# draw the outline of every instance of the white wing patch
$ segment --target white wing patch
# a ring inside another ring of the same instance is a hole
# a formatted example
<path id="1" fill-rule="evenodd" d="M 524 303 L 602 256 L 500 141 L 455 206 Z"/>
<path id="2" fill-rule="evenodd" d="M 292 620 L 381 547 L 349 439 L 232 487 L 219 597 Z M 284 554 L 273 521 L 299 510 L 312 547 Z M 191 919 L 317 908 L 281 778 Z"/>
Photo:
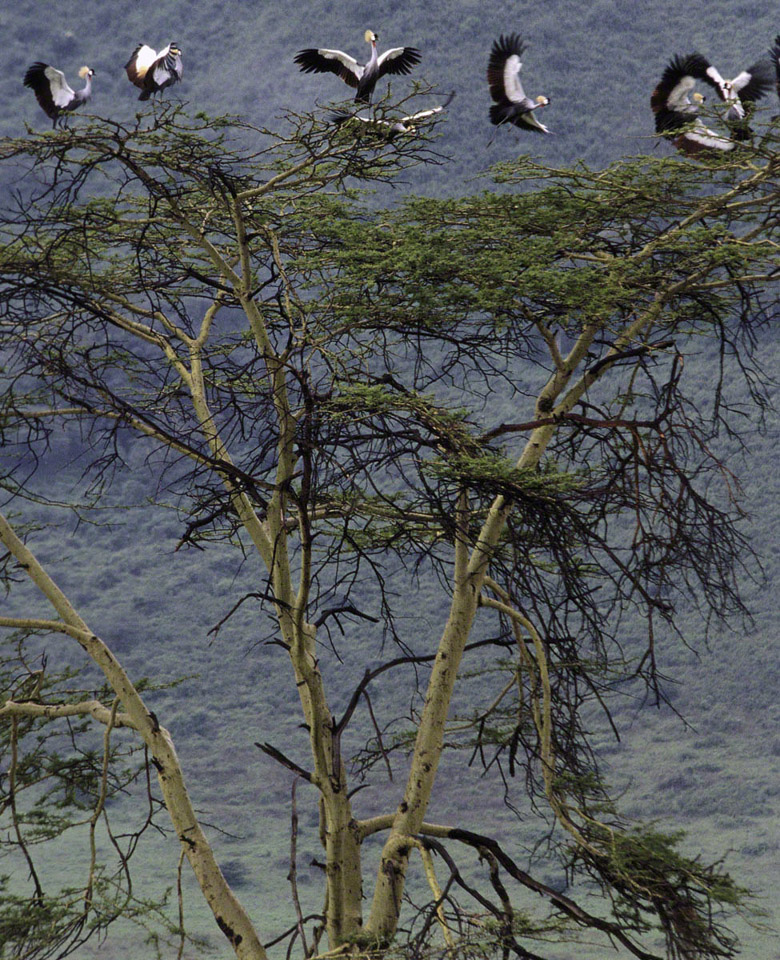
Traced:
<path id="1" fill-rule="evenodd" d="M 706 69 L 706 73 L 717 86 L 720 97 L 724 100 L 728 99 L 728 92 L 725 80 L 723 78 L 714 66 L 710 66 Z"/>
<path id="2" fill-rule="evenodd" d="M 683 136 L 693 142 L 709 149 L 715 149 L 727 152 L 735 148 L 735 144 L 727 138 L 719 136 L 713 131 L 697 120 L 696 124 L 692 130 L 687 132 Z"/>
<path id="3" fill-rule="evenodd" d="M 752 77 L 748 71 L 743 71 L 731 81 L 731 85 L 734 92 L 737 93 L 751 81 Z"/>
<path id="4" fill-rule="evenodd" d="M 67 82 L 63 73 L 54 67 L 48 66 L 44 72 L 50 86 L 52 100 L 55 106 L 61 109 L 67 106 L 72 100 L 75 95 L 73 90 Z"/>
<path id="5" fill-rule="evenodd" d="M 519 76 L 522 65 L 519 55 L 513 54 L 508 57 L 504 66 L 503 76 L 504 88 L 507 99 L 513 102 L 520 102 L 525 99 L 525 94 Z"/>
<path id="6" fill-rule="evenodd" d="M 385 51 L 378 57 L 378 65 L 380 65 L 386 61 L 394 59 L 397 57 L 405 53 L 405 47 L 399 47 L 397 48 L 392 48 Z"/>
<path id="7" fill-rule="evenodd" d="M 669 94 L 667 100 L 667 105 L 669 109 L 676 110 L 685 112 L 684 108 L 690 105 L 690 101 L 688 96 L 695 86 L 695 80 L 691 77 L 686 75 L 678 82 Z"/>
<path id="8" fill-rule="evenodd" d="M 317 50 L 318 54 L 327 59 L 337 60 L 359 79 L 362 75 L 363 71 L 363 66 L 359 64 L 354 58 L 339 50 L 321 48 Z"/>
<path id="9" fill-rule="evenodd" d="M 154 49 L 149 46 L 144 44 L 139 49 L 135 58 L 135 68 L 140 80 L 144 77 L 154 62 L 159 56 Z"/>
<path id="10" fill-rule="evenodd" d="M 444 107 L 442 106 L 439 106 L 407 116 L 401 118 L 400 122 L 405 125 L 422 120 L 439 113 L 443 111 Z"/>
<path id="11" fill-rule="evenodd" d="M 545 133 L 549 134 L 549 129 L 537 119 L 533 112 L 530 111 L 522 115 L 523 122 L 528 125 L 536 128 Z"/>

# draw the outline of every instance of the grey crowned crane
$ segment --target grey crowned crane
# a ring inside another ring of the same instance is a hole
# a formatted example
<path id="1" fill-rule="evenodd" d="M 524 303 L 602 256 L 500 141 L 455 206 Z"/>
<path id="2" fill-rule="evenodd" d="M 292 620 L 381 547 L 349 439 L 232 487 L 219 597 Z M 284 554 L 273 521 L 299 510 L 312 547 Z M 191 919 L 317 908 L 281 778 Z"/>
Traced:
<path id="1" fill-rule="evenodd" d="M 775 84 L 778 97 L 780 99 L 780 34 L 776 36 L 773 47 L 769 51 L 771 60 L 773 61 L 775 72 Z"/>
<path id="2" fill-rule="evenodd" d="M 23 81 L 24 85 L 32 89 L 42 109 L 53 122 L 53 128 L 66 125 L 67 113 L 75 110 L 90 99 L 92 92 L 92 81 L 94 70 L 84 65 L 79 71 L 79 76 L 85 80 L 85 85 L 81 90 L 75 91 L 70 87 L 61 71 L 43 62 L 35 62 L 28 68 Z"/>
<path id="3" fill-rule="evenodd" d="M 729 120 L 742 120 L 752 108 L 756 101 L 764 97 L 773 87 L 775 78 L 771 62 L 766 57 L 759 61 L 737 75 L 733 80 L 722 80 L 722 88 L 719 92 L 723 100 L 730 106 L 725 118 Z"/>
<path id="4" fill-rule="evenodd" d="M 378 79 L 388 74 L 399 75 L 407 75 L 421 59 L 420 51 L 413 47 L 399 47 L 388 49 L 378 56 L 377 45 L 378 36 L 372 30 L 366 30 L 364 37 L 366 41 L 371 44 L 371 55 L 368 61 L 362 65 L 349 55 L 339 50 L 323 48 L 307 48 L 299 51 L 293 59 L 303 73 L 334 73 L 350 86 L 356 88 L 355 101 L 369 104 Z"/>
<path id="5" fill-rule="evenodd" d="M 772 89 L 775 79 L 773 67 L 769 59 L 766 57 L 741 72 L 731 80 L 721 80 L 720 96 L 728 106 L 724 119 L 731 135 L 735 141 L 745 141 L 751 138 L 752 132 L 749 125 L 749 121 L 755 109 L 755 103 Z"/>
<path id="6" fill-rule="evenodd" d="M 725 152 L 734 149 L 735 143 L 707 128 L 697 116 L 700 105 L 706 98 L 694 89 L 698 80 L 706 83 L 718 92 L 718 96 L 724 97 L 725 83 L 716 69 L 699 52 L 683 56 L 675 56 L 666 67 L 660 81 L 651 95 L 651 107 L 655 116 L 655 130 L 670 139 L 681 152 L 692 155 L 715 150 Z"/>
<path id="7" fill-rule="evenodd" d="M 426 120 L 444 111 L 455 96 L 454 91 L 449 94 L 444 103 L 435 107 L 393 120 L 389 119 L 363 116 L 342 112 L 334 112 L 331 116 L 332 122 L 340 128 L 345 124 L 356 121 L 363 125 L 363 129 L 389 140 L 403 134 L 415 134 L 417 125 Z"/>
<path id="8" fill-rule="evenodd" d="M 171 43 L 159 52 L 145 44 L 140 44 L 133 52 L 125 67 L 129 80 L 142 91 L 138 98 L 142 101 L 148 100 L 152 95 L 180 81 L 182 77 L 183 70 L 181 50 L 176 43 Z"/>
<path id="9" fill-rule="evenodd" d="M 536 118 L 534 111 L 549 104 L 549 98 L 540 95 L 533 100 L 525 94 L 520 78 L 522 63 L 521 58 L 526 46 L 519 35 L 514 33 L 505 37 L 501 35 L 499 39 L 493 43 L 487 70 L 487 79 L 494 104 L 490 108 L 490 122 L 496 126 L 506 123 L 513 124 L 519 128 L 549 134 L 549 129 Z"/>

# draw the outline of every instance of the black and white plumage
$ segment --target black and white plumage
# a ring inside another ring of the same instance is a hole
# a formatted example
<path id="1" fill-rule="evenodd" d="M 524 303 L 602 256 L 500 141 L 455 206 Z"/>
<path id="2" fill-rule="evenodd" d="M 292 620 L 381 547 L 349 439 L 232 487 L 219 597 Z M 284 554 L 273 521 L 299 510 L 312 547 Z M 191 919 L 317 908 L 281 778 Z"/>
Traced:
<path id="1" fill-rule="evenodd" d="M 659 82 L 651 96 L 651 107 L 655 115 L 655 132 L 662 133 L 678 130 L 695 119 L 700 105 L 706 98 L 695 89 L 698 79 L 711 86 L 722 98 L 724 81 L 716 69 L 699 52 L 683 56 L 675 56 L 666 67 Z"/>
<path id="2" fill-rule="evenodd" d="M 352 121 L 362 124 L 364 129 L 385 139 L 389 140 L 403 134 L 414 134 L 420 123 L 443 112 L 455 96 L 454 91 L 449 94 L 444 103 L 435 107 L 402 117 L 393 119 L 357 115 L 341 111 L 331 114 L 331 119 L 333 123 L 340 127 Z"/>
<path id="3" fill-rule="evenodd" d="M 700 119 L 696 118 L 688 129 L 677 132 L 672 141 L 677 149 L 689 156 L 717 153 L 726 153 L 736 148 L 736 142 L 728 137 L 719 134 L 705 125 Z"/>
<path id="4" fill-rule="evenodd" d="M 549 134 L 549 129 L 536 118 L 534 111 L 549 104 L 549 98 L 540 95 L 533 100 L 525 94 L 520 78 L 522 63 L 521 57 L 526 47 L 520 35 L 512 33 L 506 37 L 502 35 L 493 43 L 487 70 L 487 79 L 494 104 L 490 108 L 490 122 L 496 126 L 506 123 L 511 123 L 519 128 Z"/>
<path id="5" fill-rule="evenodd" d="M 319 73 L 330 72 L 336 74 L 351 87 L 356 88 L 355 101 L 369 104 L 378 79 L 388 74 L 401 75 L 408 74 L 421 58 L 419 50 L 413 47 L 400 47 L 392 48 L 378 55 L 376 43 L 379 37 L 371 30 L 366 30 L 365 41 L 371 44 L 371 55 L 368 61 L 362 65 L 343 51 L 324 48 L 307 48 L 299 51 L 293 59 L 302 72 L 309 73 L 314 72 Z"/>
<path id="6" fill-rule="evenodd" d="M 670 137 L 678 148 L 689 154 L 710 150 L 727 151 L 735 147 L 735 141 L 745 141 L 751 134 L 747 121 L 756 101 L 766 95 L 773 83 L 772 64 L 766 59 L 760 60 L 728 81 L 700 53 L 694 53 L 686 56 L 676 56 L 667 66 L 658 85 L 651 96 L 651 106 L 655 115 L 656 131 Z M 730 137 L 722 136 L 707 128 L 697 116 L 699 107 L 705 98 L 694 90 L 697 79 L 708 84 L 728 107 L 724 119 L 729 129 Z"/>
<path id="7" fill-rule="evenodd" d="M 95 71 L 85 65 L 79 71 L 79 76 L 85 80 L 85 85 L 81 90 L 75 91 L 70 87 L 61 71 L 43 62 L 35 62 L 26 71 L 23 84 L 33 90 L 42 109 L 53 120 L 53 129 L 59 124 L 63 127 L 66 123 L 67 113 L 75 110 L 90 99 L 92 92 L 92 79 Z"/>
<path id="8" fill-rule="evenodd" d="M 138 99 L 142 101 L 148 100 L 151 96 L 180 81 L 182 77 L 183 69 L 181 50 L 176 43 L 171 43 L 159 52 L 145 44 L 138 45 L 125 66 L 126 73 L 130 81 L 142 91 Z"/>
<path id="9" fill-rule="evenodd" d="M 716 69 L 699 53 L 674 57 L 666 67 L 659 82 L 651 96 L 651 107 L 655 116 L 655 131 L 671 139 L 676 147 L 683 152 L 692 155 L 714 150 L 726 152 L 733 149 L 735 145 L 730 139 L 719 135 L 705 126 L 697 116 L 699 108 L 705 97 L 695 89 L 696 81 L 702 81 L 714 89 L 722 99 L 726 96 L 725 82 Z"/>
<path id="10" fill-rule="evenodd" d="M 764 97 L 773 87 L 775 80 L 775 75 L 772 64 L 766 57 L 741 72 L 731 80 L 723 80 L 719 94 L 729 108 L 725 116 L 726 121 L 743 121 L 748 113 L 752 112 L 755 102 Z M 747 126 L 743 125 L 742 129 L 745 134 L 750 134 Z"/>

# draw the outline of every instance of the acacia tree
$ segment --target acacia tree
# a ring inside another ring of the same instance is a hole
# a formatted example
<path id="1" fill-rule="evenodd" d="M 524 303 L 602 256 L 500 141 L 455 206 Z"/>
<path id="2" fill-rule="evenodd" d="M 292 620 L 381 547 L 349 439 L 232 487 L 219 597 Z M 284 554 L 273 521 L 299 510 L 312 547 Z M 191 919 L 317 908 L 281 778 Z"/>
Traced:
<path id="1" fill-rule="evenodd" d="M 737 371 L 758 407 L 765 401 L 751 353 L 777 251 L 778 162 L 773 131 L 714 164 L 645 158 L 620 161 L 605 171 L 549 170 L 523 158 L 496 171 L 505 189 L 459 200 L 415 199 L 381 212 L 352 191 L 356 183 L 389 180 L 412 163 L 439 162 L 428 141 L 298 117 L 284 136 L 162 109 L 130 126 L 110 122 L 2 143 L 5 168 L 23 172 L 4 211 L 1 265 L 6 389 L 0 420 L 7 449 L 21 451 L 2 479 L 21 522 L 54 426 L 68 426 L 94 460 L 98 496 L 124 467 L 122 445 L 128 435 L 144 438 L 161 462 L 160 489 L 183 509 L 181 545 L 236 544 L 257 566 L 257 591 L 234 597 L 229 614 L 252 598 L 269 635 L 287 658 L 311 759 L 299 763 L 293 745 L 258 745 L 312 787 L 318 803 L 324 864 L 322 911 L 306 918 L 291 887 L 292 934 L 302 953 L 427 949 L 429 944 L 538 958 L 530 947 L 542 929 L 595 930 L 633 956 L 651 958 L 660 928 L 669 957 L 723 957 L 736 952 L 721 911 L 738 903 L 741 891 L 726 873 L 677 851 L 675 836 L 627 824 L 600 773 L 587 728 L 594 704 L 614 726 L 609 704 L 624 684 L 640 682 L 659 698 L 658 647 L 678 634 L 677 610 L 692 599 L 717 620 L 742 610 L 734 570 L 743 549 L 732 477 L 713 451 L 712 438 L 723 428 L 738 434 L 722 381 Z M 5 583 L 17 605 L 0 623 L 11 631 L 5 667 L 3 815 L 8 848 L 26 865 L 30 890 L 10 889 L 5 938 L 23 956 L 63 956 L 119 916 L 154 909 L 130 896 L 132 844 L 121 845 L 108 821 L 108 800 L 138 783 L 160 799 L 148 819 L 168 817 L 220 929 L 240 958 L 263 958 L 273 932 L 257 928 L 227 882 L 191 802 L 172 740 L 149 692 L 125 672 L 107 638 L 98 637 L 33 554 L 35 539 L 1 519 Z M 437 824 L 430 803 L 445 743 L 476 755 L 540 816 L 571 880 L 590 879 L 608 907 L 595 913 L 518 866 L 516 853 L 464 816 L 456 825 Z M 424 698 L 401 736 L 383 739 L 380 725 L 354 757 L 342 750 L 343 735 L 377 687 L 413 666 Z M 398 648 L 380 667 L 356 674 L 354 694 L 340 709 L 327 690 L 322 665 L 337 652 L 333 625 L 353 641 L 377 622 Z M 53 891 L 34 846 L 80 824 L 90 850 L 85 884 Z M 436 578 L 449 610 L 438 630 L 412 641 L 400 620 L 408 577 Z M 393 753 L 409 749 L 406 779 L 381 815 L 361 816 L 358 785 L 384 776 Z M 683 360 L 702 334 L 719 349 L 707 411 L 690 401 Z M 74 693 L 72 673 L 58 665 L 59 635 L 72 638 L 105 679 L 92 696 Z M 492 665 L 486 701 L 466 704 L 456 696 L 464 655 Z M 417 855 L 432 898 L 411 920 L 403 891 Z M 622 624 L 633 612 L 646 624 L 646 644 L 628 657 L 621 646 Z M 547 902 L 551 919 L 532 922 L 518 901 L 525 890 Z M 362 848 L 373 837 L 384 838 L 378 874 L 365 877 Z M 464 849 L 479 853 L 486 877 L 475 881 L 458 866 Z M 98 855 L 100 831 L 113 841 L 120 866 L 113 874 Z M 128 766 L 128 754 L 140 746 L 146 763 Z M 56 737 L 64 727 L 73 749 L 67 754 Z M 365 580 L 378 588 L 366 610 Z"/>

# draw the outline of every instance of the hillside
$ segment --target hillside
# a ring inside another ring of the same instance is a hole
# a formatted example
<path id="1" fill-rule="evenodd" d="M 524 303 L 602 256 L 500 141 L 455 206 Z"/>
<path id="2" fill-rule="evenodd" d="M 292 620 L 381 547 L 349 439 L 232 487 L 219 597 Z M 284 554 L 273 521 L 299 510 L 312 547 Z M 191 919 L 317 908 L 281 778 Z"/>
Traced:
<path id="1" fill-rule="evenodd" d="M 366 26 L 378 32 L 380 48 L 408 44 L 420 48 L 423 61 L 411 77 L 393 78 L 393 95 L 407 92 L 413 78 L 429 83 L 442 94 L 423 98 L 422 107 L 433 105 L 452 90 L 456 92 L 442 136 L 442 149 L 453 158 L 445 178 L 436 170 L 423 179 L 425 190 L 446 192 L 499 160 L 527 151 L 548 163 L 566 165 L 581 161 L 597 167 L 624 155 L 644 153 L 654 146 L 649 96 L 671 55 L 699 50 L 729 78 L 764 54 L 779 27 L 771 9 L 761 3 L 695 2 L 682 5 L 665 0 L 639 5 L 626 0 L 601 0 L 588 4 L 557 0 L 512 14 L 504 2 L 465 0 L 456 6 L 436 0 L 423 6 L 315 0 L 285 10 L 283 17 L 269 0 L 188 4 L 178 0 L 108 2 L 70 7 L 67 18 L 42 17 L 38 0 L 21 0 L 0 10 L 0 29 L 4 38 L 0 135 L 17 135 L 25 122 L 42 131 L 48 122 L 20 80 L 32 60 L 48 61 L 63 70 L 73 86 L 78 86 L 77 69 L 85 62 L 95 69 L 93 112 L 120 120 L 130 120 L 140 106 L 122 68 L 137 43 L 144 42 L 158 49 L 175 39 L 183 49 L 184 80 L 176 91 L 192 108 L 212 114 L 235 113 L 257 125 L 274 127 L 287 110 L 303 112 L 349 97 L 349 89 L 332 75 L 301 74 L 293 62 L 295 51 L 307 46 L 340 48 L 363 62 L 368 49 L 362 38 Z M 491 149 L 487 145 L 493 131 L 486 119 L 490 101 L 484 76 L 492 41 L 501 33 L 520 32 L 529 42 L 522 75 L 529 95 L 545 94 L 552 100 L 544 119 L 554 137 L 501 129 Z"/>
<path id="2" fill-rule="evenodd" d="M 149 695 L 155 710 L 173 733 L 197 808 L 214 828 L 211 836 L 228 876 L 252 913 L 276 930 L 291 922 L 286 891 L 275 886 L 288 870 L 291 774 L 257 751 L 254 742 L 271 742 L 305 765 L 306 749 L 295 712 L 288 709 L 287 679 L 289 667 L 276 648 L 262 645 L 262 626 L 251 609 L 240 610 L 214 637 L 212 630 L 240 594 L 257 589 L 255 566 L 222 549 L 176 551 L 181 529 L 172 515 L 148 512 L 143 505 L 149 486 L 158 480 L 145 463 L 143 445 L 136 443 L 125 451 L 135 475 L 113 491 L 118 509 L 105 512 L 106 527 L 88 529 L 64 518 L 59 529 L 38 532 L 33 538 L 39 558 L 56 569 L 58 580 L 100 634 L 110 640 L 132 676 L 147 676 L 162 684 L 185 678 L 176 688 Z M 691 616 L 688 651 L 660 636 L 661 672 L 670 679 L 664 688 L 674 708 L 647 709 L 629 693 L 613 712 L 622 736 L 620 743 L 604 728 L 598 740 L 611 782 L 626 791 L 622 803 L 627 814 L 687 832 L 686 850 L 714 858 L 726 854 L 726 867 L 757 895 L 756 906 L 776 922 L 774 891 L 778 888 L 777 789 L 780 761 L 777 720 L 778 649 L 770 584 L 777 582 L 777 476 L 771 456 L 776 423 L 766 436 L 757 437 L 746 466 L 745 506 L 755 515 L 749 533 L 765 564 L 766 580 L 746 585 L 755 624 L 736 624 L 707 649 L 700 642 L 701 623 Z M 494 808 L 486 812 L 478 767 L 466 776 L 445 764 L 431 819 L 479 830 L 487 819 L 520 860 L 532 854 L 537 840 L 534 824 L 518 820 L 504 805 L 497 785 Z M 382 632 L 363 631 L 360 645 L 322 656 L 337 711 L 343 709 L 361 668 L 381 662 Z M 299 883 L 305 909 L 316 910 L 317 829 L 306 785 L 299 785 Z M 404 585 L 413 601 L 409 627 L 423 638 L 439 622 L 444 602 L 437 585 L 410 578 Z M 185 885 L 188 923 L 212 945 L 205 955 L 226 959 L 230 956 L 212 926 L 200 894 L 191 881 Z M 70 462 L 64 449 L 56 477 L 38 484 L 43 493 L 70 500 L 85 488 L 79 461 Z M 740 922 L 744 960 L 775 960 L 774 935 Z M 134 862 L 138 881 L 156 887 L 162 872 L 157 842 L 142 843 Z M 407 698 L 400 673 L 393 687 L 376 696 L 373 705 L 381 724 L 391 715 L 396 697 Z M 380 811 L 387 800 L 384 786 L 360 791 L 361 816 Z M 582 946 L 577 960 L 601 960 L 602 954 Z M 97 944 L 78 953 L 79 958 L 106 956 Z M 640 637 L 641 624 L 625 627 L 624 642 Z M 564 881 L 555 867 L 541 877 L 555 886 Z M 353 749 L 366 731 L 365 716 L 348 745 Z M 129 928 L 121 935 L 125 943 L 137 943 L 140 932 Z M 766 344 L 768 365 L 780 361 L 775 345 Z M 67 847 L 60 854 L 63 872 L 74 866 Z M 169 838 L 169 867 L 174 868 L 177 844 Z M 404 764 L 394 760 L 395 779 L 402 782 Z M 713 358 L 698 358 L 703 379 Z M 21 515 L 32 520 L 36 511 L 23 504 Z M 741 473 L 740 457 L 733 456 L 729 466 Z M 465 713 L 469 704 L 460 699 L 454 708 Z M 375 609 L 368 593 L 365 609 Z M 572 956 L 564 947 L 559 960 Z"/>
<path id="3" fill-rule="evenodd" d="M 193 110 L 236 113 L 261 126 L 276 127 L 286 110 L 325 109 L 345 94 L 336 78 L 302 76 L 291 61 L 297 48 L 321 44 L 361 54 L 363 30 L 370 25 L 380 34 L 380 47 L 410 43 L 424 52 L 419 76 L 441 92 L 422 97 L 421 108 L 455 90 L 439 144 L 452 163 L 413 174 L 407 189 L 446 195 L 481 189 L 487 182 L 472 180 L 494 162 L 528 151 L 548 163 L 602 165 L 620 156 L 654 149 L 648 95 L 670 55 L 698 48 L 730 76 L 760 56 L 779 27 L 765 5 L 694 2 L 688 5 L 601 0 L 590 5 L 558 0 L 513 18 L 496 2 L 424 5 L 310 2 L 281 17 L 272 3 L 229 0 L 218 5 L 165 0 L 76 6 L 61 20 L 42 16 L 38 0 L 22 0 L 0 11 L 4 42 L 0 134 L 18 136 L 27 122 L 36 132 L 48 129 L 48 121 L 20 80 L 28 63 L 42 58 L 62 68 L 75 87 L 78 67 L 85 62 L 96 69 L 94 113 L 129 121 L 139 106 L 121 68 L 136 43 L 178 41 L 184 52 L 185 78 L 178 92 Z M 176 550 L 182 530 L 175 509 L 148 511 L 146 495 L 160 481 L 142 443 L 133 440 L 121 451 L 133 470 L 113 491 L 98 527 L 64 514 L 57 529 L 36 531 L 30 542 L 96 630 L 111 641 L 131 674 L 181 685 L 152 694 L 155 711 L 173 733 L 195 799 L 238 892 L 256 917 L 271 916 L 274 928 L 291 924 L 286 892 L 274 886 L 287 872 L 291 775 L 256 750 L 255 741 L 268 741 L 291 752 L 306 749 L 295 714 L 288 712 L 287 664 L 265 638 L 248 604 L 214 635 L 212 628 L 227 614 L 236 596 L 258 589 L 258 570 L 231 550 Z M 671 709 L 644 710 L 628 695 L 620 712 L 622 743 L 603 730 L 601 753 L 630 813 L 687 830 L 690 848 L 714 856 L 728 851 L 726 865 L 771 910 L 779 884 L 776 804 L 780 758 L 776 610 L 772 586 L 778 575 L 776 420 L 770 420 L 745 456 L 734 450 L 728 464 L 743 480 L 750 537 L 764 561 L 764 576 L 752 568 L 744 579 L 754 623 L 737 623 L 708 649 L 702 647 L 700 621 L 690 616 L 690 648 L 661 643 Z M 500 129 L 492 147 L 484 69 L 493 37 L 519 30 L 529 41 L 524 75 L 529 92 L 550 95 L 545 121 L 556 135 L 546 138 Z M 74 437 L 61 437 L 50 466 L 37 479 L 40 494 L 54 500 L 78 499 L 88 484 Z M 365 656 L 377 663 L 383 651 L 382 630 L 367 628 L 358 648 L 323 654 L 329 683 L 342 709 Z M 409 621 L 419 636 L 438 618 L 445 602 L 436 584 L 408 578 Z M 305 911 L 320 906 L 311 897 L 319 843 L 309 806 L 302 803 L 299 874 Z M 536 837 L 504 807 L 498 787 L 493 811 L 474 810 L 473 830 L 489 815 L 517 850 L 530 852 Z M 480 773 L 472 769 L 473 782 L 443 779 L 432 820 L 445 822 L 468 803 Z M 194 929 L 208 939 L 207 957 L 228 958 L 191 883 L 186 904 Z M 744 960 L 775 960 L 780 956 L 772 934 L 743 925 Z M 125 955 L 144 960 L 139 930 L 123 933 L 135 953 L 86 946 L 77 957 Z M 703 348 L 685 358 L 706 389 L 716 359 Z M 136 862 L 149 879 L 160 870 L 152 842 Z M 361 811 L 367 816 L 384 799 L 374 787 L 361 793 Z M 381 715 L 406 691 L 401 682 L 374 703 Z M 778 370 L 777 337 L 763 344 L 765 370 Z M 43 515 L 27 504 L 10 503 L 29 521 Z M 603 955 L 583 945 L 577 960 L 601 960 Z M 68 848 L 59 851 L 63 873 L 72 866 Z M 174 836 L 168 838 L 172 864 L 179 853 Z M 409 78 L 393 80 L 393 91 L 407 89 Z M 641 630 L 626 628 L 627 644 Z M 548 883 L 565 882 L 551 870 Z"/>

